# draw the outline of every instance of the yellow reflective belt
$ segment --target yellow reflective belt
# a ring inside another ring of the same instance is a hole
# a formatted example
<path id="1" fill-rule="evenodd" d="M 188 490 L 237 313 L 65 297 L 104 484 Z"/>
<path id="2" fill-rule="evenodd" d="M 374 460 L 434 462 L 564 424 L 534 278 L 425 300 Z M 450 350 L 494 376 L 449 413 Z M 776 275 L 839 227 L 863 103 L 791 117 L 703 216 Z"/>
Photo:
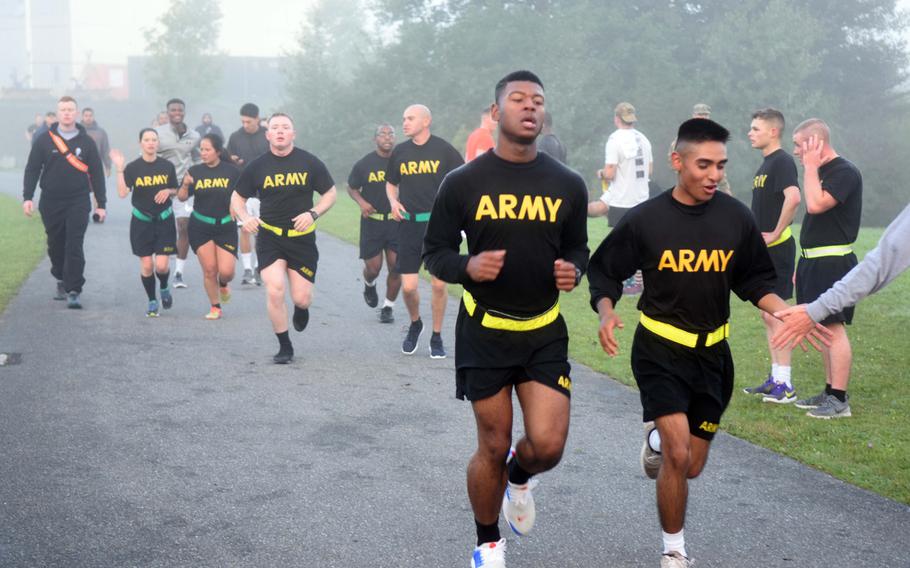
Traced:
<path id="1" fill-rule="evenodd" d="M 669 340 L 691 348 L 698 346 L 699 334 L 686 331 L 667 323 L 658 321 L 651 318 L 642 313 L 640 317 L 640 322 L 646 329 L 659 336 Z M 729 323 L 725 323 L 713 331 L 705 334 L 705 341 L 704 346 L 709 347 L 720 342 L 729 337 Z"/>
<path id="2" fill-rule="evenodd" d="M 846 245 L 838 245 L 818 247 L 802 249 L 801 254 L 805 259 L 810 259 L 833 256 L 844 256 L 853 252 L 852 244 Z"/>
<path id="3" fill-rule="evenodd" d="M 260 220 L 259 226 L 279 236 L 293 237 L 297 237 L 305 235 L 315 231 L 316 227 L 315 222 L 302 232 L 294 229 L 284 229 L 270 225 Z"/>
<path id="4" fill-rule="evenodd" d="M 373 213 L 368 215 L 369 218 L 375 220 L 384 221 L 386 218 L 385 214 L 379 213 Z"/>
<path id="5" fill-rule="evenodd" d="M 782 233 L 780 237 L 774 241 L 768 244 L 767 247 L 770 248 L 778 245 L 784 242 L 789 239 L 792 235 L 792 231 L 789 225 Z"/>
<path id="6" fill-rule="evenodd" d="M 545 312 L 539 315 L 526 319 L 512 319 L 496 316 L 489 313 L 485 309 L 480 323 L 483 327 L 500 330 L 511 331 L 532 331 L 543 327 L 555 321 L 559 314 L 559 304 L 557 300 L 557 303 Z M 465 290 L 463 294 L 463 301 L 467 312 L 469 316 L 473 317 L 477 309 L 477 303 L 471 294 Z"/>

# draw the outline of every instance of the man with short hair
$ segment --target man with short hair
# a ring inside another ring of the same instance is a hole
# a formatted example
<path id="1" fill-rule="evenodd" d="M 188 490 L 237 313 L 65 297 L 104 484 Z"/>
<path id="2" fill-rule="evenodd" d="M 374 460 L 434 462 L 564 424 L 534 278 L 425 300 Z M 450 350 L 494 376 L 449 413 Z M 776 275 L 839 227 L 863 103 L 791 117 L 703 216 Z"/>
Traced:
<path id="1" fill-rule="evenodd" d="M 36 130 L 33 134 L 31 140 L 32 144 L 43 134 L 47 132 L 53 124 L 57 122 L 57 113 L 53 111 L 49 111 L 44 115 L 43 122 Z"/>
<path id="2" fill-rule="evenodd" d="M 475 159 L 480 155 L 492 149 L 495 145 L 495 141 L 493 137 L 496 127 L 496 123 L 491 116 L 490 108 L 485 108 L 481 113 L 481 120 L 480 124 L 469 136 L 466 143 L 465 154 L 465 162 L 469 162 Z"/>
<path id="3" fill-rule="evenodd" d="M 81 309 L 82 305 L 79 297 L 83 289 L 85 260 L 83 246 L 91 205 L 88 195 L 93 194 L 97 204 L 94 212 L 102 221 L 105 217 L 106 195 L 104 170 L 95 142 L 76 121 L 77 103 L 72 97 L 64 96 L 57 103 L 57 115 L 59 122 L 52 124 L 49 130 L 35 138 L 25 167 L 23 185 L 23 212 L 30 217 L 34 211 L 33 197 L 40 180 L 41 196 L 38 206 L 46 232 L 52 274 L 57 280 L 56 300 L 66 300 L 69 309 Z"/>
<path id="4" fill-rule="evenodd" d="M 706 103 L 698 103 L 693 106 L 691 118 L 700 118 L 711 119 L 712 108 Z M 718 189 L 729 195 L 732 195 L 732 191 L 725 171 L 722 179 L 718 184 Z M 676 139 L 671 142 L 668 154 L 668 158 L 669 159 L 672 167 L 672 153 L 675 151 Z"/>
<path id="5" fill-rule="evenodd" d="M 657 505 L 664 546 L 660 561 L 661 568 L 687 568 L 691 565 L 683 533 L 688 496 L 688 480 L 699 476 L 705 467 L 710 446 L 733 390 L 733 361 L 726 339 L 729 335 L 730 291 L 770 314 L 788 305 L 773 292 L 777 275 L 752 213 L 739 201 L 716 190 L 727 162 L 726 145 L 730 132 L 709 119 L 689 119 L 678 128 L 678 141 L 672 162 L 679 176 L 675 187 L 630 210 L 591 256 L 588 271 L 592 307 L 600 317 L 599 339 L 604 351 L 613 358 L 620 349 L 614 331 L 625 326 L 613 308 L 622 296 L 622 282 L 640 268 L 644 272 L 645 288 L 639 304 L 641 315 L 631 348 L 631 367 L 641 395 L 646 434 L 640 457 L 645 474 L 656 481 Z"/>
<path id="6" fill-rule="evenodd" d="M 227 149 L 232 161 L 243 171 L 247 163 L 269 151 L 269 144 L 266 138 L 266 129 L 260 125 L 259 107 L 253 103 L 246 103 L 240 108 L 241 127 L 230 135 L 227 145 Z M 261 281 L 252 259 L 253 253 L 251 241 L 252 237 L 250 233 L 241 230 L 239 240 L 240 256 L 244 269 L 241 284 L 246 285 L 253 284 L 260 285 Z M 252 197 L 247 200 L 248 215 L 255 217 L 259 217 L 259 198 Z"/>
<path id="7" fill-rule="evenodd" d="M 790 226 L 801 199 L 796 165 L 792 156 L 781 148 L 781 137 L 785 124 L 784 115 L 771 107 L 753 112 L 748 137 L 753 148 L 760 150 L 764 158 L 754 177 L 751 207 L 775 268 L 777 278 L 775 293 L 786 301 L 793 297 L 793 277 L 795 266 L 796 245 Z M 774 348 L 771 341 L 780 324 L 780 320 L 765 312 L 760 312 L 764 324 L 772 365 L 767 378 L 761 385 L 744 389 L 747 394 L 759 394 L 763 401 L 785 404 L 796 401 L 796 393 L 791 381 L 791 350 Z"/>
<path id="8" fill-rule="evenodd" d="M 403 133 L 410 139 L 397 145 L 390 156 L 386 177 L 386 190 L 392 216 L 398 223 L 398 253 L 396 272 L 401 273 L 403 297 L 410 317 L 410 324 L 402 345 L 402 353 L 409 355 L 415 354 L 424 327 L 420 315 L 420 304 L 418 287 L 422 248 L 427 223 L 440 183 L 449 172 L 464 164 L 464 160 L 453 146 L 441 138 L 430 133 L 432 115 L 425 105 L 415 104 L 406 108 L 403 114 Z M 441 332 L 447 299 L 445 282 L 434 276 L 431 280 L 432 335 L 430 341 L 430 357 L 436 359 L 446 358 Z"/>
<path id="9" fill-rule="evenodd" d="M 829 127 L 821 119 L 811 118 L 797 126 L 793 134 L 794 152 L 802 163 L 804 170 L 803 188 L 805 193 L 806 211 L 800 234 L 801 257 L 798 262 L 796 273 L 796 295 L 798 304 L 811 303 L 858 264 L 853 245 L 858 235 L 861 219 L 863 183 L 861 173 L 855 165 L 837 154 L 831 145 Z M 852 350 L 845 326 L 853 322 L 854 307 L 827 316 L 821 323 L 833 334 L 829 345 L 822 350 L 826 380 L 825 389 L 816 395 L 796 402 L 798 408 L 807 409 L 810 417 L 828 419 L 852 416 L 847 391 L 852 361 Z"/>
<path id="10" fill-rule="evenodd" d="M 522 536 L 532 530 L 536 515 L 532 476 L 555 468 L 562 456 L 569 428 L 571 386 L 567 327 L 558 309 L 560 292 L 569 292 L 576 287 L 587 264 L 586 187 L 579 175 L 536 149 L 545 110 L 545 93 L 540 79 L 528 70 L 507 74 L 495 87 L 492 114 L 500 129 L 496 148 L 446 176 L 433 207 L 425 239 L 424 256 L 429 272 L 446 281 L 462 284 L 465 290 L 456 325 L 456 397 L 470 401 L 477 425 L 477 447 L 467 470 L 468 494 L 475 519 L 477 538 L 471 561 L 474 568 L 504 568 L 505 540 L 501 538 L 498 523 L 500 510 L 514 533 Z M 524 434 L 511 451 L 514 389 L 522 409 Z M 468 254 L 460 254 L 461 234 L 466 234 Z"/>
<path id="11" fill-rule="evenodd" d="M 337 198 L 334 182 L 324 163 L 314 155 L 294 145 L 295 129 L 292 118 L 283 113 L 275 113 L 268 120 L 267 138 L 270 146 L 268 152 L 252 160 L 243 171 L 232 196 L 232 210 L 243 225 L 243 230 L 258 234 L 257 247 L 260 274 L 266 287 L 268 315 L 279 343 L 279 350 L 272 359 L 277 364 L 287 364 L 293 360 L 294 350 L 289 337 L 285 293 L 287 289 L 295 307 L 292 320 L 295 330 L 302 331 L 307 327 L 319 254 L 316 244 L 316 220 L 331 208 Z M 250 216 L 246 206 L 247 198 L 258 196 L 261 202 L 261 217 Z M 314 192 L 322 196 L 314 205 Z"/>
<path id="12" fill-rule="evenodd" d="M 360 257 L 364 262 L 363 276 L 364 280 L 363 296 L 368 306 L 374 309 L 378 304 L 376 281 L 382 268 L 384 251 L 387 265 L 386 296 L 378 318 L 381 323 L 394 323 L 393 307 L 401 286 L 401 276 L 395 270 L 398 246 L 397 241 L 398 227 L 390 213 L 390 206 L 386 191 L 386 168 L 394 145 L 395 135 L 393 127 L 385 123 L 378 126 L 374 136 L 375 150 L 366 155 L 354 165 L 348 178 L 348 193 L 361 210 L 360 231 Z"/>
<path id="13" fill-rule="evenodd" d="M 553 124 L 552 113 L 545 111 L 544 116 L 543 128 L 541 132 L 541 136 L 538 142 L 538 151 L 548 154 L 563 164 L 567 164 L 567 148 L 553 131 Z"/>
<path id="14" fill-rule="evenodd" d="M 183 179 L 189 167 L 197 163 L 195 152 L 201 138 L 198 132 L 188 128 L 184 121 L 185 115 L 185 104 L 180 98 L 173 98 L 166 103 L 168 123 L 157 127 L 159 142 L 158 156 L 168 160 L 175 166 L 178 181 Z M 174 277 L 174 288 L 187 288 L 182 278 L 189 249 L 188 228 L 194 197 L 191 196 L 184 202 L 172 197 L 172 204 L 177 230 L 177 255 Z"/>
<path id="15" fill-rule="evenodd" d="M 211 113 L 205 112 L 201 118 L 201 124 L 195 128 L 196 132 L 200 134 L 200 138 L 210 134 L 214 134 L 220 137 L 224 142 L 224 136 L 222 131 L 219 126 L 215 125 Z"/>

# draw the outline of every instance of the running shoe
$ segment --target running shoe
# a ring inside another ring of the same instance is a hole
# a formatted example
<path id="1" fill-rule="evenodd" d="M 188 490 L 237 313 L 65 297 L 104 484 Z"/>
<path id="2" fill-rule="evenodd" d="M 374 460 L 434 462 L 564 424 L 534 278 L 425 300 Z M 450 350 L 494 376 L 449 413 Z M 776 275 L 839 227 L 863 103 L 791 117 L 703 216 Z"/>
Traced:
<path id="1" fill-rule="evenodd" d="M 187 288 L 187 285 L 183 282 L 182 272 L 175 272 L 174 277 L 174 288 L 180 289 L 183 288 Z"/>
<path id="2" fill-rule="evenodd" d="M 775 381 L 772 375 L 770 373 L 766 379 L 761 385 L 753 387 L 747 387 L 743 389 L 743 392 L 747 394 L 755 394 L 766 395 L 771 393 L 777 383 Z"/>
<path id="3" fill-rule="evenodd" d="M 251 269 L 245 269 L 242 278 L 241 285 L 248 285 L 255 284 L 255 277 Z"/>
<path id="4" fill-rule="evenodd" d="M 220 301 L 222 303 L 228 303 L 232 297 L 230 288 L 228 286 L 220 287 L 219 293 Z"/>
<path id="5" fill-rule="evenodd" d="M 308 308 L 300 308 L 295 305 L 294 312 L 292 319 L 294 328 L 297 332 L 302 332 L 306 327 L 308 323 L 309 317 Z"/>
<path id="6" fill-rule="evenodd" d="M 173 297 L 171 293 L 169 288 L 165 288 L 160 290 L 161 300 L 161 304 L 164 309 L 170 309 L 173 304 Z"/>
<path id="7" fill-rule="evenodd" d="M 640 459 L 643 471 L 648 478 L 652 479 L 656 479 L 658 475 L 662 461 L 662 454 L 652 449 L 649 442 L 651 433 L 656 429 L 655 425 L 653 421 L 644 423 L 645 436 L 640 455 Z"/>
<path id="8" fill-rule="evenodd" d="M 505 539 L 500 539 L 499 541 L 486 543 L 476 547 L 473 552 L 471 564 L 472 568 L 505 568 L 505 557 L 506 543 Z"/>
<path id="9" fill-rule="evenodd" d="M 677 551 L 673 551 L 671 552 L 661 555 L 660 568 L 689 568 L 695 565 L 693 561 Z"/>
<path id="10" fill-rule="evenodd" d="M 55 296 L 52 298 L 57 301 L 63 301 L 67 299 L 67 294 L 63 282 L 58 280 L 56 284 L 56 291 Z"/>
<path id="11" fill-rule="evenodd" d="M 216 320 L 221 319 L 222 315 L 222 309 L 215 306 L 212 306 L 209 313 L 204 316 L 206 320 Z"/>
<path id="12" fill-rule="evenodd" d="M 159 305 L 157 300 L 150 300 L 148 303 L 148 309 L 147 307 L 146 317 L 155 317 L 155 318 L 159 317 Z"/>
<path id="13" fill-rule="evenodd" d="M 274 363 L 279 364 L 287 364 L 293 360 L 294 355 L 294 351 L 291 345 L 281 346 L 278 353 L 273 356 Z"/>
<path id="14" fill-rule="evenodd" d="M 393 310 L 391 306 L 386 306 L 381 308 L 379 316 L 379 322 L 387 324 L 394 322 Z"/>
<path id="15" fill-rule="evenodd" d="M 371 286 L 364 284 L 363 296 L 366 303 L 369 307 L 374 308 L 378 305 L 378 296 L 377 291 L 375 285 Z"/>
<path id="16" fill-rule="evenodd" d="M 78 292 L 68 292 L 67 295 L 67 309 L 82 309 L 82 305 L 80 301 Z"/>
<path id="17" fill-rule="evenodd" d="M 525 536 L 532 530 L 536 517 L 535 503 L 532 492 L 539 482 L 535 479 L 531 479 L 527 483 L 520 485 L 508 482 L 503 496 L 502 513 L 505 519 L 514 533 L 519 536 Z"/>
<path id="18" fill-rule="evenodd" d="M 827 390 L 823 389 L 820 393 L 806 399 L 797 400 L 795 404 L 797 408 L 809 410 L 817 408 L 820 405 L 825 402 L 828 395 Z"/>
<path id="19" fill-rule="evenodd" d="M 418 321 L 411 322 L 405 338 L 402 345 L 402 353 L 409 355 L 413 355 L 417 350 L 419 338 L 423 330 L 423 324 L 421 319 L 416 320 Z"/>
<path id="20" fill-rule="evenodd" d="M 828 394 L 825 400 L 815 408 L 807 412 L 807 416 L 822 419 L 828 419 L 852 417 L 849 401 L 840 402 L 833 394 Z"/>
<path id="21" fill-rule="evenodd" d="M 797 399 L 795 388 L 784 383 L 775 383 L 775 385 L 771 392 L 763 396 L 762 401 L 766 402 L 782 404 L 788 404 L 796 401 Z"/>
<path id="22" fill-rule="evenodd" d="M 433 359 L 446 359 L 446 351 L 445 351 L 441 335 L 435 333 L 431 335 L 430 344 L 430 357 Z"/>

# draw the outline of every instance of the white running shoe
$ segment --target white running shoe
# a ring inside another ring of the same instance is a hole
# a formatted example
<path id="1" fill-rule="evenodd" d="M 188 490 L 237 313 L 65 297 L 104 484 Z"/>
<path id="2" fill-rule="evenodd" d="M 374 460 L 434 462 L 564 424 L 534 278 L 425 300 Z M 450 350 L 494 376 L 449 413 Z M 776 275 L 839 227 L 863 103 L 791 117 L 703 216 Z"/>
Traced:
<path id="1" fill-rule="evenodd" d="M 676 551 L 672 551 L 661 556 L 660 568 L 690 568 L 694 566 L 694 561 Z"/>
<path id="2" fill-rule="evenodd" d="M 475 548 L 472 557 L 471 564 L 472 568 L 505 568 L 505 558 L 506 542 L 504 538 L 496 542 L 485 543 Z"/>
<path id="3" fill-rule="evenodd" d="M 531 489 L 537 486 L 537 479 L 531 479 L 527 484 L 519 485 L 508 482 L 503 499 L 502 510 L 503 515 L 514 533 L 519 536 L 525 536 L 532 530 L 536 517 L 535 504 Z"/>

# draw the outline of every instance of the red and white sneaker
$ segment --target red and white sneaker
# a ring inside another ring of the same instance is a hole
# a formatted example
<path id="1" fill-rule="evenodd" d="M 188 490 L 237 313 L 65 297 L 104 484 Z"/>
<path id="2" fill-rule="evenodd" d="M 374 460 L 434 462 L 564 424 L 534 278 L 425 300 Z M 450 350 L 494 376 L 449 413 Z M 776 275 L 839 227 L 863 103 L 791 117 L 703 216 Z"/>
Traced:
<path id="1" fill-rule="evenodd" d="M 471 568 L 505 568 L 505 558 L 506 542 L 504 538 L 496 542 L 485 543 L 475 548 L 472 557 Z"/>

